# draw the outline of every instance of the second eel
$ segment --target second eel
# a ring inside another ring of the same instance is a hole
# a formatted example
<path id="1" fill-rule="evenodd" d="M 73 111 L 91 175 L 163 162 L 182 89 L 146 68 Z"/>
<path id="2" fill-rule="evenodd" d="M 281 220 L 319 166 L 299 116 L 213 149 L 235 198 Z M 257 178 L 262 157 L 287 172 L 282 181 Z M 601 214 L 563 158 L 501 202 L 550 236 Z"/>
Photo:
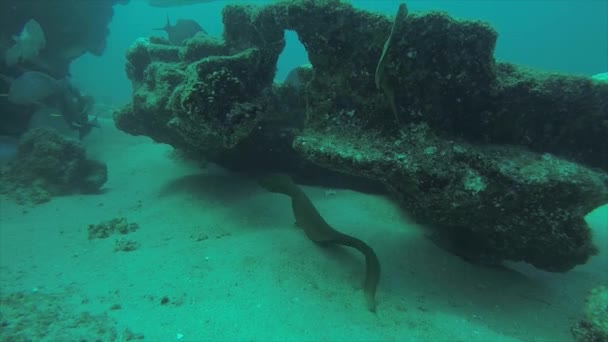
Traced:
<path id="1" fill-rule="evenodd" d="M 310 240 L 321 245 L 337 244 L 352 247 L 364 254 L 366 262 L 366 275 L 364 285 L 364 291 L 368 309 L 374 313 L 376 309 L 375 293 L 379 281 L 380 273 L 380 266 L 378 258 L 372 248 L 364 242 L 354 237 L 342 233 L 334 229 L 323 219 L 306 194 L 293 181 L 290 176 L 283 174 L 272 174 L 259 180 L 259 184 L 264 188 L 271 192 L 284 194 L 292 198 L 292 209 L 298 226 L 303 229 Z"/>

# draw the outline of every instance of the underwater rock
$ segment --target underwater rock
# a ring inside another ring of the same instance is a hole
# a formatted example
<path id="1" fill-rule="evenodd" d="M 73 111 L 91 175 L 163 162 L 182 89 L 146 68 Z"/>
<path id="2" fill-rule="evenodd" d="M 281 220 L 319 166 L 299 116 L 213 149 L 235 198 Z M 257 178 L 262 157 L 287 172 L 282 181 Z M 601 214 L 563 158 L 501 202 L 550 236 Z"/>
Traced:
<path id="1" fill-rule="evenodd" d="M 273 54 L 264 53 L 258 48 L 251 48 L 226 56 L 228 48 L 214 39 L 193 37 L 184 47 L 170 46 L 160 40 L 138 40 L 127 53 L 127 73 L 134 85 L 133 104 L 115 113 L 115 122 L 120 129 L 135 134 L 145 134 L 161 141 L 209 156 L 217 155 L 231 150 L 256 129 L 262 113 L 270 105 L 269 100 L 262 92 L 271 84 L 279 49 Z M 180 63 L 191 59 L 192 63 Z"/>
<path id="2" fill-rule="evenodd" d="M 592 289 L 585 301 L 583 319 L 570 329 L 577 342 L 595 342 L 608 341 L 608 287 L 604 286 L 599 286 L 599 287 Z"/>
<path id="3" fill-rule="evenodd" d="M 53 130 L 41 128 L 37 128 L 27 133 L 20 139 L 16 157 L 7 167 L 3 168 L 0 177 L 0 193 L 6 194 L 20 203 L 42 203 L 50 200 L 52 196 L 63 195 L 74 193 L 96 193 L 107 180 L 107 166 L 102 162 L 86 159 L 84 148 L 74 141 L 68 140 Z"/>
<path id="4" fill-rule="evenodd" d="M 372 134 L 353 134 L 349 136 L 310 131 L 297 137 L 294 143 L 294 149 L 320 166 L 346 173 L 380 180 L 408 213 L 418 222 L 435 228 L 435 233 L 452 240 L 450 252 L 465 251 L 469 254 L 456 253 L 469 261 L 495 265 L 504 260 L 524 261 L 544 270 L 562 272 L 587 261 L 597 250 L 584 217 L 589 212 L 608 201 L 608 175 L 548 154 L 540 155 L 516 146 L 484 146 L 442 139 L 424 124 L 413 124 L 403 130 L 399 139 L 391 140 Z"/>
<path id="5" fill-rule="evenodd" d="M 498 263 L 504 260 L 521 260 L 550 271 L 565 271 L 585 262 L 596 250 L 583 217 L 592 209 L 607 202 L 608 139 L 608 86 L 584 77 L 532 72 L 507 63 L 496 63 L 493 54 L 498 33 L 482 22 L 456 20 L 443 13 L 398 15 L 399 25 L 392 25 L 393 18 L 360 10 L 337 0 L 280 1 L 261 7 L 229 5 L 223 9 L 223 42 L 192 38 L 186 47 L 175 47 L 154 39 L 136 41 L 127 54 L 127 72 L 134 86 L 133 102 L 114 115 L 117 126 L 130 134 L 143 134 L 229 168 L 249 172 L 268 170 L 288 172 L 303 177 L 338 174 L 382 183 L 418 221 L 437 227 L 438 234 L 457 236 L 460 230 L 478 247 L 465 257 L 473 261 Z M 285 45 L 284 30 L 294 30 L 308 52 L 311 68 L 300 70 L 299 87 L 273 84 L 277 58 Z M 453 251 L 463 250 L 462 241 L 454 241 Z M 380 61 L 388 36 L 391 44 Z M 599 168 L 595 171 L 577 163 Z"/>
<path id="6" fill-rule="evenodd" d="M 464 118 L 457 126 L 458 132 L 462 132 L 468 140 L 485 144 L 492 143 L 520 145 L 541 153 L 548 152 L 577 162 L 608 171 L 608 106 L 608 82 L 600 82 L 588 77 L 558 74 L 529 69 L 506 63 L 498 63 L 496 67 L 497 82 L 496 89 L 488 99 L 488 109 L 468 118 Z"/>
<path id="7" fill-rule="evenodd" d="M 306 64 L 297 67 L 291 70 L 287 75 L 285 79 L 284 84 L 288 86 L 298 90 L 302 89 L 305 85 L 305 79 L 311 80 L 309 79 L 311 78 L 307 76 L 312 73 L 312 65 Z"/>

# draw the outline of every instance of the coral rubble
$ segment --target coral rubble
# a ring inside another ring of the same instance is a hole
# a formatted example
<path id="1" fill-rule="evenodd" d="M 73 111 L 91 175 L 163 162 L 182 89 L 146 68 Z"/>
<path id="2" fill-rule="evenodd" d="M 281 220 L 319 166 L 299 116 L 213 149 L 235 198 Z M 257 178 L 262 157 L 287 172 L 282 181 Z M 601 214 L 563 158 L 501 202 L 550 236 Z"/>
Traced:
<path id="1" fill-rule="evenodd" d="M 585 302 L 583 319 L 580 320 L 571 330 L 577 342 L 595 342 L 608 341 L 608 288 L 605 286 L 600 286 L 591 290 Z"/>
<path id="2" fill-rule="evenodd" d="M 19 142 L 16 158 L 7 166 L 0 171 L 0 192 L 9 195 L 21 203 L 41 203 L 50 200 L 52 196 L 63 195 L 73 193 L 94 193 L 100 190 L 107 180 L 107 168 L 104 163 L 86 158 L 85 149 L 76 142 L 67 139 L 50 129 L 39 128 L 30 131 L 23 136 Z"/>

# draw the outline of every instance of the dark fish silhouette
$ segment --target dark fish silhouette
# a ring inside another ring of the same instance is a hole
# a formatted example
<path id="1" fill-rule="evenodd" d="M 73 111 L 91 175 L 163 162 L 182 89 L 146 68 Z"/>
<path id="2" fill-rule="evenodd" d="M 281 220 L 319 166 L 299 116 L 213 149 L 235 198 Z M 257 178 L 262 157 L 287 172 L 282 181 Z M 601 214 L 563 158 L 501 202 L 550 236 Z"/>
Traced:
<path id="1" fill-rule="evenodd" d="M 198 32 L 202 32 L 206 34 L 206 32 L 196 21 L 189 19 L 181 19 L 177 21 L 175 25 L 170 24 L 169 16 L 167 14 L 167 18 L 166 25 L 162 28 L 157 28 L 154 30 L 162 30 L 167 32 L 169 40 L 172 45 L 182 45 L 184 40 L 194 37 Z"/>

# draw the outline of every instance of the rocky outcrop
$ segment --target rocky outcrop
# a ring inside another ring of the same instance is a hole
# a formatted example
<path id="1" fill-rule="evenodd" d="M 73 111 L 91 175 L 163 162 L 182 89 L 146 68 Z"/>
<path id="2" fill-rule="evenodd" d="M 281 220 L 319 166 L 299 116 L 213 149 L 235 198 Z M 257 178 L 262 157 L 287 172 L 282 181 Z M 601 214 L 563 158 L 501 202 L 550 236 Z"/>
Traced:
<path id="1" fill-rule="evenodd" d="M 247 172 L 286 171 L 302 178 L 339 174 L 383 184 L 418 221 L 435 227 L 444 247 L 472 261 L 491 263 L 518 259 L 550 271 L 565 271 L 584 262 L 597 251 L 583 217 L 587 212 L 608 201 L 608 160 L 606 156 L 608 129 L 608 85 L 582 77 L 548 75 L 493 60 L 496 32 L 485 23 L 455 20 L 444 14 L 398 15 L 394 26 L 390 18 L 359 10 L 337 0 L 283 1 L 262 7 L 228 6 L 223 11 L 225 29 L 223 40 L 202 36 L 193 37 L 184 47 L 173 47 L 164 39 L 140 39 L 127 54 L 127 72 L 134 85 L 133 102 L 115 115 L 118 128 L 133 134 L 143 134 L 189 152 L 194 158 L 205 158 L 231 168 Z M 299 86 L 273 84 L 276 61 L 284 46 L 283 30 L 294 30 L 306 49 L 312 66 L 299 71 Z M 391 31 L 390 47 L 384 46 Z"/>

